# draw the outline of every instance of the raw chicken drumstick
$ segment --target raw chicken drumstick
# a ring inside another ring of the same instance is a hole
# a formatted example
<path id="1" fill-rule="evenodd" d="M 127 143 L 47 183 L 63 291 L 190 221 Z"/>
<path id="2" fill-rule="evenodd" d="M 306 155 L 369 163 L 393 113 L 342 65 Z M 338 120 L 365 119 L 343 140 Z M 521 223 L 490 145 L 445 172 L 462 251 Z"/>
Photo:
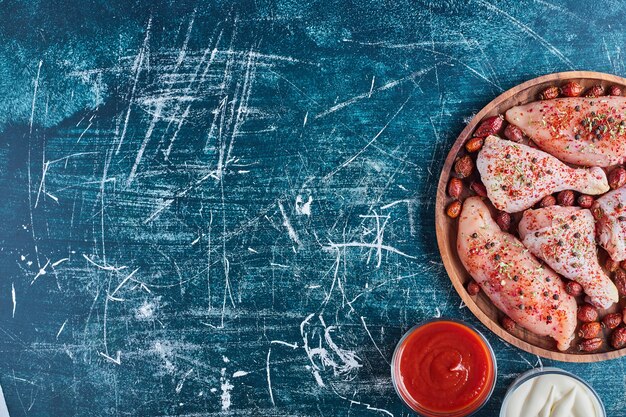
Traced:
<path id="1" fill-rule="evenodd" d="M 508 122 L 517 126 L 542 149 L 563 161 L 580 165 L 605 167 L 623 163 L 626 158 L 626 97 L 605 97 L 593 98 L 573 97 L 539 101 L 509 109 L 505 114 Z"/>
<path id="2" fill-rule="evenodd" d="M 597 200 L 592 208 L 592 211 L 597 220 L 596 227 L 596 231 L 598 243 L 605 249 L 614 261 L 620 262 L 626 260 L 626 185 L 608 193 Z"/>
<path id="3" fill-rule="evenodd" d="M 525 249 L 521 242 L 512 235 L 502 231 L 493 219 L 487 205 L 478 197 L 470 197 L 464 203 L 459 222 L 457 241 L 458 254 L 466 269 L 496 306 L 521 326 L 538 335 L 546 335 L 556 339 L 558 350 L 567 350 L 574 335 L 576 324 L 576 300 L 565 292 L 563 281 L 549 268 L 541 265 L 537 259 Z"/>
<path id="4" fill-rule="evenodd" d="M 519 231 L 523 244 L 536 256 L 545 261 L 547 265 L 562 276 L 576 281 L 582 285 L 590 303 L 601 308 L 607 308 L 619 300 L 619 295 L 616 286 L 603 271 L 599 263 L 595 239 L 595 229 L 594 218 L 589 210 L 572 207 L 551 206 L 545 208 L 525 211 L 519 226 Z"/>
<path id="5" fill-rule="evenodd" d="M 489 198 L 496 208 L 511 213 L 522 211 L 532 206 L 546 196 L 562 190 L 574 190 L 586 194 L 594 195 L 601 194 L 609 190 L 606 175 L 602 169 L 597 167 L 586 169 L 575 169 L 568 166 L 554 157 L 540 150 L 524 145 L 501 139 L 495 136 L 490 136 L 485 139 L 485 144 L 478 155 L 476 164 Z"/>

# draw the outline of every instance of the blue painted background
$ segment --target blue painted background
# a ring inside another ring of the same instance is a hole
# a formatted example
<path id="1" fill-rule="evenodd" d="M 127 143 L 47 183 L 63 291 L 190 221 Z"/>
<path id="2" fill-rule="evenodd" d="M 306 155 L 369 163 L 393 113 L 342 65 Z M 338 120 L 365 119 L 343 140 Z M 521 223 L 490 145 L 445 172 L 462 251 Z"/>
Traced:
<path id="1" fill-rule="evenodd" d="M 331 1 L 177 2 L 161 3 L 114 1 L 0 2 L 0 381 L 12 416 L 208 416 L 408 416 L 391 387 L 388 362 L 401 335 L 418 321 L 441 315 L 477 322 L 451 287 L 435 246 L 434 197 L 441 165 L 456 136 L 473 114 L 499 93 L 529 78 L 561 70 L 588 69 L 624 75 L 625 7 L 622 2 L 492 1 Z M 600 393 L 612 417 L 626 415 L 624 359 L 600 364 L 556 364 L 585 377 Z M 499 377 L 494 396 L 480 415 L 495 416 L 506 388 L 519 373 L 542 364 L 540 360 L 489 336 L 498 357 Z"/>

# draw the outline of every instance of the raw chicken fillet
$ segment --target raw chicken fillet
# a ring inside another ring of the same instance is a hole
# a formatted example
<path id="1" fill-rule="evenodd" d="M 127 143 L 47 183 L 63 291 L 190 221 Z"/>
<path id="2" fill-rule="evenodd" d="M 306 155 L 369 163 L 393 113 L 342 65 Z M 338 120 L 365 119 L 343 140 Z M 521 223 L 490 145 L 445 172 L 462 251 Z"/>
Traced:
<path id="1" fill-rule="evenodd" d="M 597 220 L 596 226 L 597 240 L 600 245 L 605 249 L 614 261 L 620 262 L 626 260 L 626 185 L 608 193 L 597 200 L 592 208 L 592 210 Z"/>
<path id="2" fill-rule="evenodd" d="M 588 98 L 578 97 L 538 101 L 509 109 L 505 114 L 508 122 L 517 126 L 542 149 L 565 162 L 581 165 L 606 167 L 624 162 L 626 158 L 626 97 L 609 96 L 611 97 Z"/>
<path id="3" fill-rule="evenodd" d="M 565 350 L 569 347 L 576 327 L 576 300 L 565 292 L 563 281 L 550 269 L 542 264 L 512 235 L 501 230 L 491 216 L 489 209 L 480 197 L 470 197 L 464 203 L 459 222 L 457 241 L 458 254 L 465 268 L 480 286 L 496 307 L 506 314 L 521 326 L 536 334 L 549 336 L 556 340 L 558 350 Z"/>
<path id="4" fill-rule="evenodd" d="M 593 216 L 589 210 L 572 207 L 551 206 L 545 208 L 525 211 L 519 226 L 519 232 L 523 243 L 533 254 L 541 259 L 556 272 L 565 277 L 576 281 L 582 285 L 590 303 L 601 308 L 607 308 L 619 300 L 618 292 L 616 287 L 602 269 L 599 263 L 595 239 L 595 226 Z"/>
<path id="5" fill-rule="evenodd" d="M 554 157 L 542 151 L 526 145 L 516 143 L 493 136 L 489 136 L 485 140 L 484 145 L 478 155 L 476 164 L 482 180 L 487 190 L 488 197 L 496 208 L 511 213 L 518 212 L 529 208 L 546 196 L 564 190 L 574 190 L 586 194 L 594 195 L 601 194 L 609 190 L 606 174 L 600 167 L 573 169 Z"/>

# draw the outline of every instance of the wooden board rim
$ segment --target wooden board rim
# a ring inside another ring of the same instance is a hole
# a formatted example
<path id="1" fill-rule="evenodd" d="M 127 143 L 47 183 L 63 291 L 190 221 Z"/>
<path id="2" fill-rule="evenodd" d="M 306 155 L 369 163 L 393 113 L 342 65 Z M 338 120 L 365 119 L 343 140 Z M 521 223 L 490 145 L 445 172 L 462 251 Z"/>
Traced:
<path id="1" fill-rule="evenodd" d="M 567 362 L 596 362 L 619 358 L 626 355 L 626 348 L 606 352 L 585 354 L 575 354 L 546 349 L 523 340 L 506 331 L 480 308 L 466 290 L 451 264 L 450 257 L 458 255 L 449 253 L 447 242 L 448 236 L 444 233 L 446 220 L 445 208 L 447 198 L 446 189 L 454 161 L 469 134 L 474 131 L 480 121 L 491 111 L 503 102 L 528 89 L 541 84 L 572 79 L 578 79 L 597 80 L 621 85 L 626 87 L 626 79 L 612 74 L 590 71 L 568 71 L 548 74 L 531 79 L 515 86 L 499 95 L 481 109 L 466 126 L 458 136 L 447 156 L 441 172 L 437 188 L 435 222 L 438 247 L 446 271 L 455 289 L 465 304 L 484 326 L 508 343 L 530 353 L 549 359 Z"/>

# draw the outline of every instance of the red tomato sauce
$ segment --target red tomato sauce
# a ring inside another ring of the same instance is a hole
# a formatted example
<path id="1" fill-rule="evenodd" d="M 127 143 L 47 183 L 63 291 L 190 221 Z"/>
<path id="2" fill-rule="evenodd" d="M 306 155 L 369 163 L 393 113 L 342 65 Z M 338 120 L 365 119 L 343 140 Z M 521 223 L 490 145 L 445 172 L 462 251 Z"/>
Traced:
<path id="1" fill-rule="evenodd" d="M 477 332 L 458 322 L 441 320 L 430 322 L 416 329 L 402 341 L 394 357 L 393 370 L 395 383 L 399 394 L 411 408 L 425 416 L 466 416 L 483 405 L 491 393 L 495 380 L 494 359 L 486 342 Z"/>

